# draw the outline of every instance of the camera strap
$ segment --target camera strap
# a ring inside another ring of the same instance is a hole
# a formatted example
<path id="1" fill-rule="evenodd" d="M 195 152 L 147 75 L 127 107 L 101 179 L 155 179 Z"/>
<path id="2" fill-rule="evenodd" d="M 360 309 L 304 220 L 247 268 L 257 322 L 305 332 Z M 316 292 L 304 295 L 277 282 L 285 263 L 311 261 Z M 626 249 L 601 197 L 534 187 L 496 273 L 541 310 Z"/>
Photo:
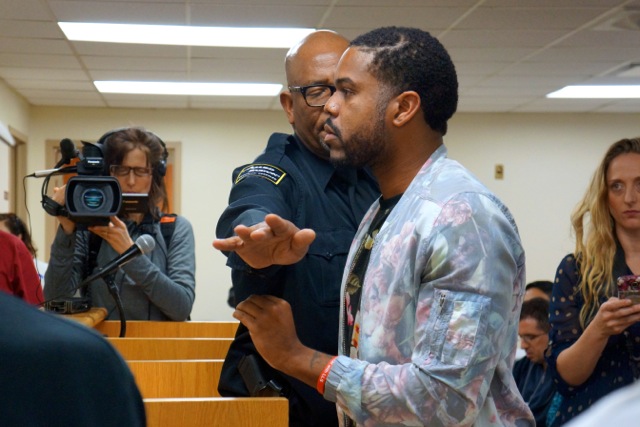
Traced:
<path id="1" fill-rule="evenodd" d="M 161 232 L 164 240 L 168 251 L 173 234 L 175 230 L 175 225 L 177 214 L 162 214 L 160 221 Z"/>
<path id="2" fill-rule="evenodd" d="M 87 261 L 85 265 L 85 269 L 83 277 L 88 277 L 95 269 L 97 265 L 97 258 L 101 243 L 103 239 L 99 236 L 88 231 L 88 244 Z M 90 287 L 87 286 L 82 293 L 85 297 L 86 296 L 90 297 Z"/>

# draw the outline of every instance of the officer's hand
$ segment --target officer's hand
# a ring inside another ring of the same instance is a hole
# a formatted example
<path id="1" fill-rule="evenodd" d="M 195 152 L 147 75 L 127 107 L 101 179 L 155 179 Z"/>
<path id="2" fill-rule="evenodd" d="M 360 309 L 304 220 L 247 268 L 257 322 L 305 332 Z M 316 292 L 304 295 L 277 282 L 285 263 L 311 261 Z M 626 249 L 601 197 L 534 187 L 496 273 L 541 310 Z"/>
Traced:
<path id="1" fill-rule="evenodd" d="M 265 268 L 274 265 L 289 265 L 300 261 L 306 254 L 310 245 L 315 238 L 315 232 L 310 229 L 300 229 L 291 222 L 273 214 L 269 214 L 265 217 L 265 221 L 250 227 L 239 225 L 234 230 L 237 235 L 226 239 L 218 239 L 213 242 L 213 247 L 222 251 L 234 251 L 251 267 L 257 269 Z"/>

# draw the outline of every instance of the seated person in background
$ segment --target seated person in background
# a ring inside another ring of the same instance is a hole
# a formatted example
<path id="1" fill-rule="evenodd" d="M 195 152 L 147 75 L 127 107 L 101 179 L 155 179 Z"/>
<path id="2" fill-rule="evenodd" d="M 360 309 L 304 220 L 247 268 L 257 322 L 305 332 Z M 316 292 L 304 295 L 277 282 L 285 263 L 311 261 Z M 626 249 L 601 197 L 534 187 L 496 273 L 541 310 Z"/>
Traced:
<path id="1" fill-rule="evenodd" d="M 527 301 L 534 298 L 543 298 L 548 301 L 551 299 L 551 295 L 553 284 L 551 281 L 535 281 L 527 284 L 525 288 L 524 300 L 522 301 Z M 525 352 L 521 345 L 516 352 L 516 360 L 519 360 L 525 357 Z"/>
<path id="2" fill-rule="evenodd" d="M 543 298 L 550 302 L 552 293 L 553 283 L 550 281 L 535 281 L 527 284 L 525 290 L 524 301 L 535 298 Z"/>
<path id="3" fill-rule="evenodd" d="M 44 288 L 44 275 L 48 266 L 48 264 L 37 259 L 37 250 L 33 244 L 32 241 L 31 235 L 26 225 L 18 216 L 13 213 L 0 213 L 0 230 L 5 231 L 19 237 L 27 247 L 30 253 L 31 252 L 36 269 L 42 285 Z"/>
<path id="4" fill-rule="evenodd" d="M 21 426 L 112 427 L 116 426 L 141 427 L 146 425 L 143 402 L 132 375 L 126 364 L 110 344 L 92 330 L 74 322 L 62 319 L 28 306 L 16 298 L 0 292 L 0 376 L 2 383 L 0 390 L 0 424 L 4 426 Z M 29 258 L 29 266 L 35 271 Z"/>
<path id="5" fill-rule="evenodd" d="M 31 304 L 39 304 L 44 301 L 42 289 L 38 276 L 28 249 L 18 237 L 0 230 L 0 290 L 20 298 Z"/>
<path id="6" fill-rule="evenodd" d="M 551 375 L 547 373 L 547 365 L 544 357 L 544 353 L 548 345 L 548 334 L 550 327 L 548 317 L 549 302 L 543 298 L 534 298 L 524 302 L 521 311 L 518 331 L 522 349 L 526 350 L 526 356 L 515 363 L 513 370 L 514 377 L 519 390 L 535 417 L 537 427 L 546 427 L 547 413 L 555 391 L 555 384 Z"/>
<path id="7" fill-rule="evenodd" d="M 166 209 L 167 199 L 164 183 L 167 154 L 165 144 L 154 134 L 138 126 L 108 132 L 97 142 L 103 146 L 105 164 L 111 175 L 119 181 L 123 193 L 140 193 L 149 194 L 145 212 L 111 217 L 110 223 L 105 226 L 89 226 L 88 231 L 76 229 L 75 223 L 67 217 L 57 216 L 60 225 L 51 249 L 51 256 L 46 276 L 47 285 L 45 293 L 47 299 L 72 296 L 84 278 L 117 257 L 131 247 L 139 236 L 149 233 L 155 241 L 155 248 L 148 254 L 136 257 L 114 272 L 114 282 L 120 292 L 126 320 L 167 320 L 184 321 L 189 317 L 195 297 L 195 247 L 193 230 L 188 220 L 180 216 L 164 215 L 158 206 Z M 119 319 L 119 314 L 104 279 L 95 279 L 86 289 L 94 307 L 106 307 L 109 319 Z M 64 203 L 64 188 L 56 188 L 53 199 L 60 204 Z M 95 260 L 90 259 L 90 253 L 97 249 Z"/>
<path id="8" fill-rule="evenodd" d="M 616 285 L 617 277 L 640 273 L 640 219 L 637 213 L 640 209 L 640 138 L 621 139 L 610 146 L 595 173 L 585 194 L 572 215 L 571 220 L 576 240 L 575 252 L 564 257 L 557 270 L 550 308 L 550 348 L 547 354 L 548 369 L 554 376 L 558 392 L 563 396 L 553 426 L 562 425 L 588 408 L 600 398 L 635 381 L 640 375 L 640 307 L 629 299 L 617 297 Z"/>

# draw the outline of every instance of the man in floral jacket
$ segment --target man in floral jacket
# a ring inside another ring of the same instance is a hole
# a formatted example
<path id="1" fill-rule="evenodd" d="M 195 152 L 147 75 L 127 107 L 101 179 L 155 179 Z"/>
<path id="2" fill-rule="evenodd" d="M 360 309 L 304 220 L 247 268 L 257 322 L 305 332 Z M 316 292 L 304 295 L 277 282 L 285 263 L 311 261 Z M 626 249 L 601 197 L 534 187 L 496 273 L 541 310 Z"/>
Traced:
<path id="1" fill-rule="evenodd" d="M 343 307 L 341 311 L 340 356 L 333 357 L 303 346 L 297 337 L 288 303 L 273 296 L 253 296 L 237 306 L 234 315 L 250 330 L 255 346 L 269 364 L 313 386 L 328 400 L 337 403 L 342 426 L 534 426 L 533 416 L 519 394 L 511 373 L 516 349 L 518 320 L 524 291 L 524 253 L 514 220 L 504 204 L 460 164 L 447 158 L 443 142 L 448 120 L 457 108 L 457 80 L 454 66 L 443 46 L 429 34 L 419 29 L 389 27 L 374 30 L 355 39 L 340 60 L 335 77 L 336 92 L 324 107 L 330 115 L 325 127 L 331 159 L 335 164 L 370 166 L 379 183 L 383 197 L 366 213 L 353 242 L 343 278 Z M 313 239 L 313 231 L 296 229 L 292 224 L 275 216 L 270 219 L 274 233 L 282 238 L 280 251 L 298 252 Z"/>

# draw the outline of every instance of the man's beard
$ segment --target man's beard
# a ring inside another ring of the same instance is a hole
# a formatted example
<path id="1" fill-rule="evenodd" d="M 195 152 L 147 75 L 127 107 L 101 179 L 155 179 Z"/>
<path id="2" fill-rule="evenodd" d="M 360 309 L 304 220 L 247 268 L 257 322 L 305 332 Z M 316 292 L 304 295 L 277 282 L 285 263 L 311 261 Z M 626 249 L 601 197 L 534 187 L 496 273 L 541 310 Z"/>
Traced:
<path id="1" fill-rule="evenodd" d="M 340 131 L 331 122 L 329 118 L 326 123 L 332 128 L 343 153 L 343 157 L 339 158 L 331 156 L 330 160 L 333 165 L 337 167 L 344 167 L 361 168 L 365 166 L 372 166 L 379 161 L 386 147 L 386 126 L 384 120 L 384 114 L 378 110 L 376 117 L 371 121 L 372 125 L 368 127 L 361 127 L 355 131 L 348 141 L 344 140 Z"/>

